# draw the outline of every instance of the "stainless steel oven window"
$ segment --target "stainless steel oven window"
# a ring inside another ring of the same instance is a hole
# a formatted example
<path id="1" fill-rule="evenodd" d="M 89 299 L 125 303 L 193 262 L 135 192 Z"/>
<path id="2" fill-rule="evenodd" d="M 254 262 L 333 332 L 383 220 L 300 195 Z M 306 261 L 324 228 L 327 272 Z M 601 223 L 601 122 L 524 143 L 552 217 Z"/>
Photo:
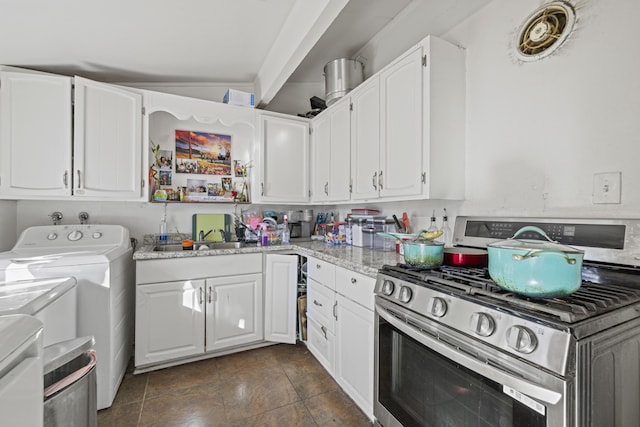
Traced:
<path id="1" fill-rule="evenodd" d="M 562 399 L 555 405 L 545 405 L 510 387 L 491 377 L 494 369 L 484 371 L 472 370 L 432 349 L 376 314 L 376 399 L 374 411 L 378 423 L 386 427 L 408 426 L 547 426 L 557 426 L 572 425 L 566 417 L 571 408 L 564 408 L 566 400 Z M 400 327 L 415 323 L 415 319 L 398 319 Z M 525 379 L 514 373 L 515 382 Z"/>

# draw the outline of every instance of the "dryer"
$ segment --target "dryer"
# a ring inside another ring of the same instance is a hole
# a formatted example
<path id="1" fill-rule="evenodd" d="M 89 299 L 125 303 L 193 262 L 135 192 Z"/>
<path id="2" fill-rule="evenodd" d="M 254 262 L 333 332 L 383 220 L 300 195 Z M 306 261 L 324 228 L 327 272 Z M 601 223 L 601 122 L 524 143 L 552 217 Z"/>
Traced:
<path id="1" fill-rule="evenodd" d="M 15 246 L 9 251 L 0 253 L 0 281 L 9 282 L 58 277 L 73 277 L 77 280 L 76 331 L 78 337 L 91 336 L 95 337 L 98 409 L 110 407 L 125 373 L 133 345 L 135 288 L 135 269 L 132 257 L 133 250 L 128 230 L 120 225 L 55 225 L 31 227 L 22 232 Z"/>

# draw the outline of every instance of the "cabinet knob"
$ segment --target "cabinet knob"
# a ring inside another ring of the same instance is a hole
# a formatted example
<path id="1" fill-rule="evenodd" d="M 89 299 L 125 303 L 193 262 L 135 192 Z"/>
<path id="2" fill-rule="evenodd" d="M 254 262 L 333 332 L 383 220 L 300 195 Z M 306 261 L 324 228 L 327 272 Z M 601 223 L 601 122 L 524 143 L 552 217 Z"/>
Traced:
<path id="1" fill-rule="evenodd" d="M 316 264 L 316 268 L 319 269 L 321 268 L 321 265 L 320 264 Z"/>
<path id="2" fill-rule="evenodd" d="M 357 279 L 352 277 L 351 279 L 351 283 L 354 284 L 357 282 Z"/>

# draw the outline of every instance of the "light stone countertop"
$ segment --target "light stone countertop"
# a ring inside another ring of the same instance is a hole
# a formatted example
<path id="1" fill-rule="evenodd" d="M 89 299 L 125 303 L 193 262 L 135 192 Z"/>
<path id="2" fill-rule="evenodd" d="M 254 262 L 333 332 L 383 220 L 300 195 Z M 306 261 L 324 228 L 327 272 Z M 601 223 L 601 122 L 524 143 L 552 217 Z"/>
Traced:
<path id="1" fill-rule="evenodd" d="M 282 245 L 262 247 L 252 244 L 241 248 L 227 249 L 165 252 L 153 252 L 154 245 L 145 243 L 134 252 L 133 259 L 139 261 L 158 259 L 167 259 L 193 257 L 214 256 L 234 254 L 279 252 L 294 253 L 323 260 L 341 267 L 375 278 L 378 271 L 384 264 L 394 265 L 404 261 L 402 256 L 392 252 L 386 252 L 347 245 L 340 245 L 332 246 L 320 241 L 295 241 L 288 245 Z"/>

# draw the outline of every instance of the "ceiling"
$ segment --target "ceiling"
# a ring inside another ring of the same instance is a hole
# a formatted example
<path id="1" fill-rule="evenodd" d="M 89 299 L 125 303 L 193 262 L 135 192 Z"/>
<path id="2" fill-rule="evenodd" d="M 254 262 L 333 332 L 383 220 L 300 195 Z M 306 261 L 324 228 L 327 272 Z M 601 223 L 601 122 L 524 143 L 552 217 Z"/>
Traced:
<path id="1" fill-rule="evenodd" d="M 100 2 L 83 0 L 0 0 L 0 64 L 16 66 L 67 75 L 77 75 L 104 82 L 133 83 L 254 83 L 259 100 L 268 102 L 287 81 L 304 82 L 321 82 L 323 65 L 333 59 L 354 56 L 369 40 L 407 7 L 429 10 L 430 4 L 437 8 L 453 2 L 442 0 L 166 0 L 113 0 Z M 449 28 L 477 9 L 476 0 L 473 7 L 462 14 L 458 13 L 445 23 Z M 465 0 L 453 1 L 462 5 Z"/>

